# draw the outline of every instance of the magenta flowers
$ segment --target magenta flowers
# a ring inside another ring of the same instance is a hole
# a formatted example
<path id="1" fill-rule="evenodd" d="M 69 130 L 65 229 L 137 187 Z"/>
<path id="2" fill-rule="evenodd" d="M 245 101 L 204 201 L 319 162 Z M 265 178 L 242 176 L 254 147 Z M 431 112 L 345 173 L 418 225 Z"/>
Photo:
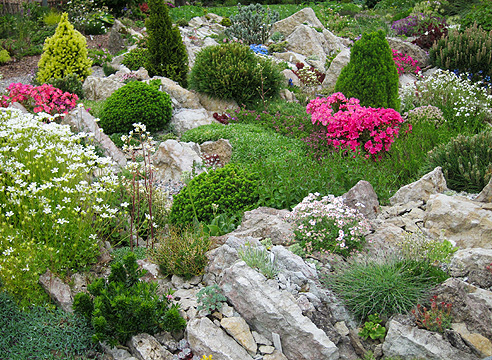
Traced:
<path id="1" fill-rule="evenodd" d="M 418 64 L 417 60 L 415 60 L 410 56 L 406 54 L 398 53 L 396 50 L 392 49 L 393 57 L 396 66 L 398 71 L 398 75 L 401 75 L 407 73 L 412 73 L 417 74 L 419 73 L 421 69 L 418 65 Z"/>
<path id="2" fill-rule="evenodd" d="M 392 109 L 376 108 L 367 108 L 360 105 L 358 99 L 353 98 L 347 99 L 342 93 L 338 92 L 326 98 L 317 98 L 311 101 L 307 106 L 307 113 L 311 114 L 313 124 L 317 123 L 327 127 L 327 138 L 328 144 L 341 149 L 348 148 L 355 152 L 365 151 L 367 157 L 372 156 L 374 159 L 381 158 L 381 153 L 389 151 L 394 140 L 398 137 L 401 124 L 405 121 L 398 112 Z M 411 126 L 410 124 L 407 131 L 411 131 Z"/>

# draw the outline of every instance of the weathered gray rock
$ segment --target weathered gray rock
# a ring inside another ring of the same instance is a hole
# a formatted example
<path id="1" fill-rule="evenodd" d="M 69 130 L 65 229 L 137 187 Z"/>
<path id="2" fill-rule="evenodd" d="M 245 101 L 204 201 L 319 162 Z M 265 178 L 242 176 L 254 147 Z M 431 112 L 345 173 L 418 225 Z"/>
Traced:
<path id="1" fill-rule="evenodd" d="M 455 241 L 458 246 L 462 248 L 481 248 L 492 249 L 492 205 L 472 201 L 466 198 L 457 196 L 449 196 L 441 194 L 433 194 L 428 200 L 424 218 L 424 225 L 430 235 L 437 238 L 442 235 L 449 240 Z"/>
<path id="2" fill-rule="evenodd" d="M 108 98 L 117 90 L 125 85 L 123 82 L 117 80 L 115 77 L 111 78 L 92 76 L 86 78 L 83 84 L 83 88 L 84 94 L 86 99 L 90 100 L 99 101 L 104 100 Z"/>
<path id="3" fill-rule="evenodd" d="M 111 28 L 109 32 L 108 46 L 107 48 L 109 52 L 113 55 L 117 54 L 117 53 L 126 48 L 126 44 L 124 39 L 120 31 L 124 27 L 122 23 L 118 20 L 115 20 L 115 22 Z"/>
<path id="4" fill-rule="evenodd" d="M 286 38 L 294 32 L 294 31 L 299 25 L 306 24 L 316 28 L 324 29 L 323 25 L 316 16 L 312 8 L 305 8 L 292 15 L 273 24 L 271 31 L 272 34 L 276 32 L 280 32 Z"/>
<path id="5" fill-rule="evenodd" d="M 344 47 L 333 60 L 330 65 L 330 66 L 326 71 L 326 75 L 322 85 L 325 88 L 335 87 L 336 82 L 342 70 L 350 61 L 350 49 Z"/>
<path id="6" fill-rule="evenodd" d="M 458 333 L 464 341 L 472 347 L 474 351 L 478 353 L 481 357 L 492 356 L 492 342 L 488 339 L 482 335 L 478 333 L 473 333 L 468 330 L 466 324 L 462 323 L 452 323 L 452 329 Z"/>
<path id="7" fill-rule="evenodd" d="M 160 80 L 162 85 L 161 89 L 166 93 L 176 100 L 179 108 L 195 109 L 199 109 L 202 107 L 199 100 L 198 96 L 194 93 L 181 87 L 178 83 L 168 78 L 164 77 L 153 77 L 152 80 L 156 79 Z M 147 83 L 150 81 L 146 81 Z"/>
<path id="8" fill-rule="evenodd" d="M 409 85 L 414 83 L 417 79 L 415 75 L 411 74 L 403 74 L 399 76 L 399 84 L 400 88 L 404 88 Z"/>
<path id="9" fill-rule="evenodd" d="M 267 354 L 263 356 L 263 360 L 288 360 L 288 358 L 282 353 L 276 350 L 274 350 L 271 354 Z"/>
<path id="10" fill-rule="evenodd" d="M 133 336 L 130 340 L 128 344 L 133 354 L 137 359 L 142 360 L 172 360 L 173 356 L 170 352 L 165 349 L 154 337 L 148 334 L 143 333 Z"/>
<path id="11" fill-rule="evenodd" d="M 484 289 L 492 288 L 492 273 L 486 267 L 492 264 L 492 249 L 472 248 L 467 249 L 460 249 L 454 254 L 449 265 L 449 271 L 451 276 L 456 277 L 468 277 L 468 282 Z"/>
<path id="12" fill-rule="evenodd" d="M 443 193 L 447 188 L 446 182 L 441 167 L 436 167 L 433 171 L 425 175 L 420 179 L 399 189 L 389 200 L 392 205 L 400 203 L 406 203 L 412 201 L 417 201 L 422 200 L 426 202 L 431 194 Z"/>
<path id="13" fill-rule="evenodd" d="M 169 139 L 159 145 L 158 149 L 152 158 L 152 163 L 156 168 L 155 177 L 163 181 L 176 181 L 180 180 L 182 173 L 192 171 L 194 164 L 202 164 L 202 160 L 200 156 L 200 151 L 198 145 L 192 142 L 186 143 L 179 142 L 175 140 Z M 198 174 L 204 170 L 197 169 Z"/>
<path id="14" fill-rule="evenodd" d="M 181 135 L 188 130 L 195 128 L 202 125 L 206 125 L 213 124 L 214 120 L 208 113 L 204 108 L 200 108 L 198 109 L 180 109 L 174 112 L 170 122 L 170 126 L 176 134 Z"/>
<path id="15" fill-rule="evenodd" d="M 101 346 L 105 354 L 106 354 L 110 355 L 110 359 L 119 360 L 138 360 L 137 358 L 133 357 L 131 353 L 124 349 L 121 349 L 116 347 L 112 347 L 106 343 L 100 343 Z"/>
<path id="16" fill-rule="evenodd" d="M 200 145 L 200 149 L 203 154 L 211 155 L 215 154 L 218 155 L 221 164 L 224 165 L 231 161 L 232 153 L 232 146 L 228 139 L 219 139 L 216 141 L 207 141 Z"/>
<path id="17" fill-rule="evenodd" d="M 261 238 L 271 238 L 273 245 L 287 245 L 292 239 L 292 224 L 286 221 L 286 217 L 290 212 L 287 210 L 280 210 L 264 207 L 260 207 L 258 208 L 244 213 L 243 219 L 241 225 L 232 234 L 239 237 L 249 236 Z"/>
<path id="18" fill-rule="evenodd" d="M 61 307 L 65 312 L 72 312 L 73 299 L 71 294 L 70 287 L 57 277 L 47 268 L 47 271 L 39 277 L 39 282 L 43 288 L 50 296 L 53 300 L 57 306 Z"/>
<path id="19" fill-rule="evenodd" d="M 380 213 L 379 206 L 379 202 L 376 194 L 371 184 L 367 181 L 361 180 L 355 185 L 346 193 L 341 196 L 345 204 L 350 207 L 357 210 L 361 213 L 368 219 L 373 219 Z"/>
<path id="20" fill-rule="evenodd" d="M 197 93 L 199 99 L 202 106 L 208 111 L 221 113 L 225 112 L 232 111 L 239 108 L 238 104 L 233 100 L 227 100 L 214 98 L 210 96 L 205 94 Z"/>
<path id="21" fill-rule="evenodd" d="M 280 98 L 288 102 L 298 102 L 298 100 L 296 98 L 294 93 L 287 89 L 281 89 L 279 93 Z"/>
<path id="22" fill-rule="evenodd" d="M 253 359 L 244 348 L 239 345 L 235 340 L 226 334 L 227 333 L 209 319 L 205 317 L 203 318 L 197 318 L 192 320 L 188 323 L 186 331 L 188 341 L 194 353 L 199 356 L 206 355 L 212 355 L 214 360 L 251 360 Z"/>
<path id="23" fill-rule="evenodd" d="M 457 349 L 451 346 L 440 334 L 421 329 L 408 325 L 404 325 L 395 320 L 390 320 L 387 326 L 388 331 L 383 346 L 384 355 L 388 357 L 399 357 L 405 360 L 411 360 L 417 358 L 421 358 L 429 360 L 477 360 L 476 356 Z"/>
<path id="24" fill-rule="evenodd" d="M 301 85 L 301 83 L 299 79 L 295 73 L 292 70 L 288 69 L 284 69 L 282 72 L 286 80 L 286 85 L 288 85 L 290 79 L 291 81 L 292 79 L 292 85 L 300 87 Z"/>
<path id="25" fill-rule="evenodd" d="M 316 269 L 313 264 L 309 265 L 299 256 L 293 253 L 283 246 L 274 246 L 271 250 L 275 257 L 278 266 L 280 270 L 285 273 L 302 273 L 301 277 L 314 280 L 318 278 Z"/>
<path id="26" fill-rule="evenodd" d="M 243 318 L 260 333 L 270 339 L 272 332 L 278 333 L 282 342 L 283 353 L 289 358 L 295 359 L 302 358 L 308 360 L 320 359 L 333 360 L 338 359 L 338 350 L 322 330 L 316 327 L 307 317 L 303 316 L 301 310 L 291 295 L 268 285 L 265 277 L 256 271 L 248 267 L 244 262 L 240 261 L 224 271 L 220 285 L 226 296 Z"/>
<path id="27" fill-rule="evenodd" d="M 307 64 L 306 57 L 303 55 L 295 53 L 291 51 L 286 51 L 288 52 L 277 53 L 273 53 L 272 56 L 277 59 L 288 62 L 288 63 L 295 64 L 299 62 L 304 64 L 306 65 Z M 292 68 L 295 69 L 295 65 L 292 65 Z"/>
<path id="28" fill-rule="evenodd" d="M 418 66 L 421 68 L 427 67 L 430 63 L 429 55 L 420 47 L 408 41 L 405 41 L 399 38 L 387 38 L 389 44 L 391 48 L 401 53 L 406 54 L 412 57 L 413 59 L 418 61 Z"/>
<path id="29" fill-rule="evenodd" d="M 318 60 L 312 64 L 320 71 L 325 71 L 324 66 L 326 59 L 326 53 L 323 46 L 326 41 L 323 35 L 312 28 L 306 25 L 301 24 L 288 36 L 286 40 L 288 43 L 288 50 L 307 56 L 315 56 Z"/>
<path id="30" fill-rule="evenodd" d="M 474 200 L 479 202 L 490 203 L 492 202 L 492 176 L 491 178 L 487 184 L 482 190 L 479 194 Z"/>
<path id="31" fill-rule="evenodd" d="M 240 317 L 230 317 L 226 318 L 223 318 L 220 323 L 221 325 L 226 331 L 229 334 L 253 356 L 256 354 L 257 349 L 257 345 L 255 341 L 248 325 L 244 319 Z"/>

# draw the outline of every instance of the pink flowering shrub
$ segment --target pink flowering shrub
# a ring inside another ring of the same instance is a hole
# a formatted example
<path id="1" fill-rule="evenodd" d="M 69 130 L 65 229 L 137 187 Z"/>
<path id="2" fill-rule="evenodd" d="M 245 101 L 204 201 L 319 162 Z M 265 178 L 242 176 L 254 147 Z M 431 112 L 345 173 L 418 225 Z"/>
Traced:
<path id="1" fill-rule="evenodd" d="M 381 158 L 380 153 L 390 150 L 391 145 L 398 136 L 401 124 L 405 121 L 398 112 L 392 109 L 376 108 L 368 108 L 360 106 L 358 99 L 353 98 L 347 99 L 342 93 L 338 92 L 326 98 L 317 98 L 311 101 L 307 106 L 307 113 L 311 114 L 313 124 L 320 124 L 327 127 L 327 137 L 328 144 L 338 148 L 348 148 L 354 152 L 363 151 L 369 156 Z M 411 125 L 409 125 L 409 131 L 411 131 Z"/>
<path id="2" fill-rule="evenodd" d="M 418 65 L 418 64 L 417 60 L 415 60 L 410 56 L 405 54 L 399 53 L 396 50 L 392 49 L 393 55 L 393 59 L 397 68 L 398 72 L 398 76 L 407 73 L 412 73 L 417 74 L 419 73 L 421 69 Z"/>
<path id="3" fill-rule="evenodd" d="M 0 102 L 0 107 L 7 107 L 12 103 L 17 102 L 23 105 L 28 110 L 35 113 L 44 112 L 51 115 L 58 114 L 64 114 L 76 107 L 79 97 L 75 94 L 65 92 L 49 84 L 44 84 L 40 86 L 33 86 L 28 84 L 12 83 L 7 89 L 8 94 L 1 97 Z"/>
<path id="4" fill-rule="evenodd" d="M 323 197 L 319 200 L 319 193 L 311 194 L 304 198 L 302 202 L 295 206 L 290 216 L 295 222 L 294 233 L 295 239 L 305 251 L 309 254 L 315 251 L 338 254 L 344 256 L 350 256 L 353 252 L 361 250 L 365 242 L 364 234 L 368 231 L 370 227 L 368 222 L 358 210 L 351 208 L 344 204 L 342 198 L 331 195 Z"/>

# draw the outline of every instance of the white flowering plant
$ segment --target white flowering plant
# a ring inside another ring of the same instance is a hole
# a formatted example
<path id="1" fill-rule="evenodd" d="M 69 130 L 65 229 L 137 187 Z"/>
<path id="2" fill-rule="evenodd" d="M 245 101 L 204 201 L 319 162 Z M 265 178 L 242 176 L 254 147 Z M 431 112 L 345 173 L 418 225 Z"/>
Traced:
<path id="1" fill-rule="evenodd" d="M 492 95 L 488 94 L 486 88 L 480 86 L 480 84 L 474 83 L 465 77 L 459 77 L 453 72 L 439 69 L 429 76 L 419 78 L 415 83 L 409 84 L 402 89 L 401 96 L 401 113 L 407 112 L 417 107 L 432 105 L 438 108 L 442 111 L 446 125 L 452 129 L 460 132 L 475 133 L 484 128 L 486 120 L 492 118 L 491 110 L 492 106 Z"/>
<path id="2" fill-rule="evenodd" d="M 96 229 L 102 229 L 119 210 L 107 205 L 118 180 L 111 172 L 111 159 L 96 156 L 94 146 L 81 144 L 87 133 L 73 134 L 68 126 L 44 121 L 51 116 L 47 114 L 25 114 L 13 109 L 0 109 L 0 254 L 0 278 L 5 289 L 29 303 L 42 299 L 37 282 L 39 275 L 49 267 L 52 272 L 59 273 L 80 268 L 95 261 L 98 254 L 98 236 Z"/>
<path id="3" fill-rule="evenodd" d="M 362 249 L 365 243 L 365 234 L 370 228 L 369 224 L 365 218 L 359 211 L 344 204 L 342 198 L 331 195 L 320 197 L 320 193 L 313 193 L 304 198 L 302 202 L 295 206 L 289 217 L 295 221 L 294 233 L 295 239 L 301 246 L 306 253 L 310 254 L 316 251 L 337 254 L 347 257 Z"/>

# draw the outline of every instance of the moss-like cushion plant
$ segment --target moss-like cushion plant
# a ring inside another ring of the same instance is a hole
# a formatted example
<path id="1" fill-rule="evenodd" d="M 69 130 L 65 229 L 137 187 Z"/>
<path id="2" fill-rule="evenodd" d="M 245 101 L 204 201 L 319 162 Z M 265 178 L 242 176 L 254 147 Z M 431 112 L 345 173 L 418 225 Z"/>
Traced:
<path id="1" fill-rule="evenodd" d="M 106 134 L 121 133 L 127 133 L 133 130 L 133 123 L 139 122 L 146 125 L 147 131 L 152 132 L 162 130 L 172 117 L 172 104 L 169 95 L 160 91 L 154 86 L 138 81 L 134 81 L 115 91 L 107 100 L 100 114 L 100 124 Z"/>
<path id="2" fill-rule="evenodd" d="M 50 79 L 60 79 L 72 74 L 77 75 L 78 79 L 83 82 L 91 73 L 92 62 L 88 57 L 86 39 L 81 33 L 74 29 L 73 25 L 69 22 L 67 13 L 63 13 L 54 35 L 46 39 L 43 48 L 43 52 L 38 63 L 39 70 L 37 76 L 38 82 L 43 83 L 49 82 Z"/>

